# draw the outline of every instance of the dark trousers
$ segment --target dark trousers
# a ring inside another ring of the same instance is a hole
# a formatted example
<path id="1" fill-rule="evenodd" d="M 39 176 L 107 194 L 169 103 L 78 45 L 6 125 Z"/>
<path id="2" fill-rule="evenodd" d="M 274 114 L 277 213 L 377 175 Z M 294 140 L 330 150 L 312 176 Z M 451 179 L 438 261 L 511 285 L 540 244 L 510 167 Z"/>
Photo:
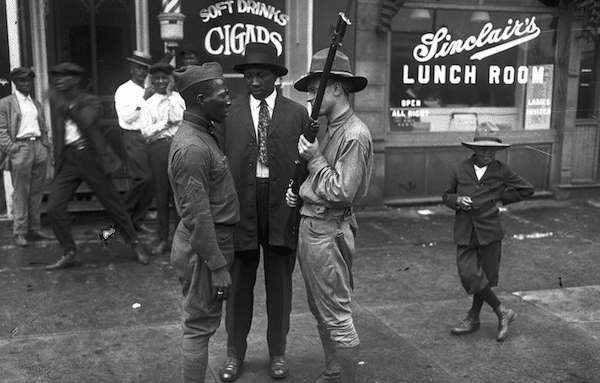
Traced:
<path id="1" fill-rule="evenodd" d="M 168 176 L 168 160 L 171 138 L 164 138 L 149 144 L 149 150 L 151 154 L 149 158 L 154 186 L 154 192 L 157 208 L 157 235 L 158 239 L 167 241 L 169 238 L 169 229 L 170 203 L 173 202 L 173 194 Z M 179 217 L 175 211 L 175 227 L 179 221 Z"/>
<path id="2" fill-rule="evenodd" d="M 501 256 L 501 241 L 496 241 L 483 246 L 478 243 L 475 232 L 473 231 L 469 246 L 457 246 L 457 266 L 462 285 L 468 294 L 474 294 L 480 292 L 487 286 L 492 287 L 497 286 L 499 278 L 499 271 Z"/>
<path id="3" fill-rule="evenodd" d="M 268 318 L 267 341 L 270 355 L 284 355 L 286 347 L 286 336 L 289 331 L 292 295 L 292 276 L 296 259 L 295 253 L 290 248 L 268 245 L 268 197 L 269 193 L 268 182 L 257 182 L 258 241 L 263 250 L 263 257 Z M 231 273 L 232 283 L 229 297 L 226 304 L 226 328 L 228 335 L 228 355 L 244 361 L 247 348 L 247 337 L 252 323 L 254 296 L 253 292 L 260 260 L 260 249 L 235 252 Z"/>
<path id="4" fill-rule="evenodd" d="M 147 144 L 140 131 L 135 131 L 122 129 L 123 148 L 125 152 L 126 174 L 128 183 L 127 187 L 128 189 L 125 198 L 125 205 L 132 218 L 135 227 L 139 227 L 142 223 L 152 203 L 154 196 L 154 189 L 152 181 L 152 173 L 150 168 L 148 148 Z"/>
<path id="5" fill-rule="evenodd" d="M 117 226 L 118 232 L 122 234 L 127 243 L 137 242 L 137 235 L 131 219 L 121 201 L 120 196 L 110 176 L 103 173 L 96 161 L 94 152 L 88 147 L 79 150 L 73 147 L 66 146 L 63 152 L 63 159 L 62 166 L 52 181 L 48 204 L 48 219 L 53 231 L 61 246 L 65 251 L 77 249 L 72 235 L 67 207 L 78 187 L 84 180 L 104 206 L 109 216 Z"/>

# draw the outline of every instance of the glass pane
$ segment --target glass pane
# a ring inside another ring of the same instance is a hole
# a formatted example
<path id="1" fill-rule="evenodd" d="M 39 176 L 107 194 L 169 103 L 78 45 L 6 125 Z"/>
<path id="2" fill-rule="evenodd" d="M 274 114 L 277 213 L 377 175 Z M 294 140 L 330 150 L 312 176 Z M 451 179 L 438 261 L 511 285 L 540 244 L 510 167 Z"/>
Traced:
<path id="1" fill-rule="evenodd" d="M 490 121 L 507 130 L 526 129 L 550 129 L 554 66 L 556 51 L 557 18 L 549 14 L 530 14 L 503 12 L 444 10 L 421 10 L 402 8 L 392 22 L 392 46 L 390 94 L 390 131 L 421 132 L 470 131 L 480 122 Z"/>
<path id="2" fill-rule="evenodd" d="M 590 40 L 581 40 L 583 45 L 581 52 L 581 60 L 579 78 L 579 85 L 577 107 L 577 118 L 598 118 L 595 112 L 595 103 L 594 96 L 596 93 L 597 80 L 598 76 L 597 71 L 598 66 L 597 61 L 598 50 L 597 49 L 597 44 Z"/>

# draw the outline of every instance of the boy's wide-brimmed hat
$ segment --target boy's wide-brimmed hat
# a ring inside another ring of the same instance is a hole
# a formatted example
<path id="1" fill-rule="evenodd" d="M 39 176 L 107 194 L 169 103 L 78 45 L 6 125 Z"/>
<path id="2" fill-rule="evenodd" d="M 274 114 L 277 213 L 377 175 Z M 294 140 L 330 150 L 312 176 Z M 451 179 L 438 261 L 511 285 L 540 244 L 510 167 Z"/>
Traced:
<path id="1" fill-rule="evenodd" d="M 32 69 L 24 67 L 18 67 L 11 70 L 11 71 L 9 75 L 9 80 L 14 81 L 15 79 L 22 78 L 31 78 L 29 79 L 35 78 L 35 74 Z"/>
<path id="2" fill-rule="evenodd" d="M 152 56 L 143 52 L 135 50 L 133 53 L 131 57 L 127 57 L 126 60 L 144 66 L 149 67 L 152 63 Z"/>
<path id="3" fill-rule="evenodd" d="M 490 122 L 483 122 L 478 125 L 475 131 L 474 140 L 471 142 L 462 142 L 461 144 L 466 147 L 472 149 L 483 148 L 487 148 L 506 149 L 511 145 L 503 143 L 499 137 L 499 131 L 498 127 L 494 124 Z"/>
<path id="4" fill-rule="evenodd" d="M 266 67 L 274 71 L 279 77 L 284 76 L 288 73 L 288 69 L 278 63 L 277 56 L 277 52 L 274 45 L 262 43 L 248 43 L 245 48 L 244 63 L 233 65 L 233 70 L 243 74 L 245 69 L 249 67 Z"/>
<path id="5" fill-rule="evenodd" d="M 334 59 L 330 74 L 348 79 L 352 86 L 349 92 L 357 92 L 363 90 L 367 85 L 368 81 L 365 77 L 353 75 L 348 57 L 340 51 L 336 51 L 335 59 Z M 310 68 L 309 73 L 294 83 L 294 87 L 296 90 L 305 92 L 308 91 L 307 87 L 309 80 L 322 74 L 328 54 L 329 49 L 323 49 L 313 55 Z"/>

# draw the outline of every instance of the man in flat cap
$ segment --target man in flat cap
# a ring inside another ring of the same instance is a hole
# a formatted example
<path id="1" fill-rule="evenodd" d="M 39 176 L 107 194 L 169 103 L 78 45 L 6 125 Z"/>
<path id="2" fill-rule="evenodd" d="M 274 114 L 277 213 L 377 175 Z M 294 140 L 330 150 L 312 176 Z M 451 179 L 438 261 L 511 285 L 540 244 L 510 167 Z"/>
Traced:
<path id="1" fill-rule="evenodd" d="M 222 302 L 228 298 L 231 281 L 229 270 L 233 257 L 233 227 L 239 220 L 239 207 L 233 179 L 229 169 L 227 157 L 222 153 L 214 133 L 214 122 L 224 122 L 229 109 L 230 101 L 221 66 L 215 62 L 208 62 L 200 66 L 187 66 L 173 72 L 176 77 L 177 88 L 187 105 L 181 124 L 171 144 L 168 172 L 177 210 L 181 219 L 174 234 L 171 252 L 171 262 L 182 284 L 183 301 L 182 306 L 183 338 L 182 342 L 183 372 L 182 382 L 204 382 L 208 360 L 208 347 L 210 339 L 217 329 L 221 320 Z"/>
<path id="2" fill-rule="evenodd" d="M 153 254 L 160 254 L 170 247 L 170 231 L 169 227 L 170 205 L 173 200 L 173 195 L 168 177 L 168 158 L 171 142 L 182 121 L 186 105 L 179 93 L 171 89 L 173 68 L 169 63 L 160 61 L 150 66 L 149 71 L 154 94 L 148 98 L 142 112 L 148 119 L 148 124 L 143 126 L 141 130 L 142 134 L 148 143 L 149 153 L 149 160 L 152 173 L 157 210 L 157 232 L 158 242 L 153 250 Z M 180 220 L 177 215 L 176 223 Z"/>
<path id="3" fill-rule="evenodd" d="M 49 150 L 50 146 L 48 135 L 48 129 L 41 104 L 31 96 L 32 86 L 32 81 L 35 76 L 34 72 L 28 68 L 20 67 L 13 69 L 10 73 L 9 78 L 15 85 L 14 93 L 0 100 L 0 171 L 7 170 L 11 172 L 13 190 L 13 229 L 15 244 L 19 246 L 27 246 L 27 239 L 42 240 L 55 239 L 52 235 L 45 233 L 41 230 L 40 210 L 48 167 Z"/>
<path id="4" fill-rule="evenodd" d="M 64 253 L 61 259 L 45 268 L 52 270 L 76 266 L 79 261 L 69 222 L 68 205 L 80 184 L 85 181 L 104 206 L 109 216 L 117 226 L 117 230 L 131 247 L 137 261 L 143 264 L 149 264 L 149 259 L 139 243 L 136 231 L 117 190 L 110 174 L 120 167 L 120 162 L 97 127 L 97 121 L 101 114 L 101 101 L 94 96 L 85 93 L 80 85 L 84 71 L 82 67 L 76 64 L 67 62 L 52 66 L 53 86 L 49 92 L 49 97 L 52 115 L 52 127 L 55 167 L 55 172 L 48 201 L 48 219 Z"/>
<path id="5" fill-rule="evenodd" d="M 448 187 L 442 197 L 445 204 L 456 212 L 454 222 L 454 241 L 457 247 L 457 267 L 462 286 L 468 294 L 473 294 L 472 306 L 464 320 L 457 326 L 451 329 L 452 335 L 465 335 L 480 329 L 479 315 L 485 302 L 494 310 L 498 318 L 497 341 L 503 341 L 507 338 L 510 324 L 516 319 L 516 312 L 504 306 L 491 288 L 498 285 L 501 254 L 501 241 L 504 235 L 497 203 L 505 205 L 530 197 L 534 192 L 533 186 L 526 180 L 517 174 L 506 164 L 494 159 L 497 151 L 507 149 L 510 145 L 502 142 L 499 137 L 499 129 L 494 123 L 484 122 L 477 126 L 473 142 L 465 142 L 461 144 L 475 152 L 471 157 L 454 165 L 448 181 Z"/>
<path id="6" fill-rule="evenodd" d="M 126 175 L 130 182 L 125 198 L 125 204 L 132 218 L 136 230 L 147 233 L 153 233 L 156 231 L 143 223 L 149 210 L 154 198 L 151 168 L 149 162 L 147 143 L 141 132 L 142 128 L 149 124 L 142 110 L 146 104 L 146 100 L 154 94 L 154 87 L 145 87 L 145 82 L 151 62 L 151 56 L 142 52 L 134 51 L 131 57 L 126 58 L 130 63 L 129 71 L 131 78 L 116 89 L 115 96 L 115 108 L 121 129 L 125 163 Z"/>
<path id="7" fill-rule="evenodd" d="M 243 74 L 248 93 L 232 101 L 231 111 L 226 121 L 221 140 L 225 153 L 229 159 L 240 203 L 240 221 L 236 226 L 234 238 L 235 254 L 232 270 L 232 287 L 226 307 L 226 327 L 228 335 L 227 357 L 220 370 L 220 379 L 225 382 L 235 381 L 240 375 L 247 348 L 247 340 L 253 316 L 254 290 L 262 247 L 267 305 L 268 328 L 266 335 L 270 357 L 269 372 L 272 378 L 285 378 L 289 373 L 289 366 L 285 356 L 287 335 L 289 331 L 292 300 L 292 276 L 296 260 L 293 249 L 295 245 L 283 237 L 289 210 L 285 203 L 285 192 L 295 169 L 294 162 L 297 158 L 297 140 L 308 123 L 309 117 L 305 107 L 285 97 L 274 86 L 278 78 L 287 74 L 288 69 L 278 63 L 276 48 L 272 45 L 260 43 L 249 43 L 245 49 L 244 62 L 234 66 L 233 70 Z"/>
<path id="8" fill-rule="evenodd" d="M 358 225 L 352 208 L 367 195 L 373 160 L 373 146 L 369 129 L 357 116 L 350 105 L 349 94 L 363 90 L 367 84 L 366 78 L 352 74 L 348 57 L 337 50 L 318 115 L 327 117 L 328 124 L 322 143 L 316 139 L 312 144 L 302 135 L 298 143 L 299 154 L 307 163 L 309 175 L 300 187 L 299 194 L 303 201 L 298 238 L 298 259 L 305 282 L 309 307 L 317 322 L 317 327 L 324 351 L 326 367 L 316 382 L 356 382 L 360 340 L 354 326 L 350 304 L 352 292 L 354 287 L 351 268 L 355 250 L 355 236 Z M 295 89 L 308 93 L 308 101 L 313 105 L 316 96 L 328 53 L 327 49 L 318 52 L 313 56 L 309 73 L 294 84 Z M 298 196 L 292 193 L 291 187 L 286 194 L 288 206 L 296 206 Z"/>

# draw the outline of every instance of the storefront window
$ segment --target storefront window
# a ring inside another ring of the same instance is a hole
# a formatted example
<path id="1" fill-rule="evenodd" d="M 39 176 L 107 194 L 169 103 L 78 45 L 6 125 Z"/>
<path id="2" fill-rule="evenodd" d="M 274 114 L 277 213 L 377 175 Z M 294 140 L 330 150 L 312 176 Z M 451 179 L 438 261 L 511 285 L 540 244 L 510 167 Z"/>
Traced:
<path id="1" fill-rule="evenodd" d="M 503 130 L 535 130 L 550 129 L 554 75 L 557 40 L 557 15 L 488 11 L 474 11 L 401 8 L 392 21 L 391 74 L 389 101 L 390 109 L 390 130 L 401 132 L 430 132 L 473 131 L 479 122 L 488 121 L 495 123 Z"/>
<path id="2" fill-rule="evenodd" d="M 582 40 L 581 60 L 579 76 L 579 84 L 577 104 L 577 118 L 598 118 L 596 110 L 596 101 L 594 97 L 596 93 L 597 80 L 598 76 L 597 72 L 598 64 L 598 53 L 597 49 L 598 45 L 595 41 L 591 40 Z"/>

